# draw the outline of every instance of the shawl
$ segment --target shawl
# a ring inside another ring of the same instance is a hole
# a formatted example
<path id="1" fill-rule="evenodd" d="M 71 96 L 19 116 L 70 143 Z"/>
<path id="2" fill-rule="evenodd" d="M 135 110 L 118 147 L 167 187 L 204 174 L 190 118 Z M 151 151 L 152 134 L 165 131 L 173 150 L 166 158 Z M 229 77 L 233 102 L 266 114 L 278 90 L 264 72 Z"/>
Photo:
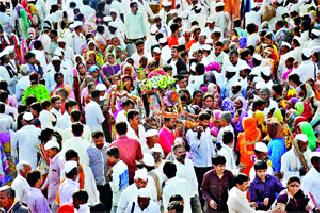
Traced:
<path id="1" fill-rule="evenodd" d="M 300 132 L 303 134 L 305 134 L 308 138 L 308 146 L 309 148 L 312 152 L 315 151 L 316 147 L 316 143 L 317 139 L 314 133 L 314 131 L 310 123 L 309 123 L 305 121 L 299 123 Z"/>
<path id="2" fill-rule="evenodd" d="M 257 126 L 257 122 L 255 118 L 244 118 L 242 124 L 243 124 L 244 134 L 245 140 L 249 143 L 253 143 L 258 142 L 261 136 L 261 132 L 259 128 Z"/>

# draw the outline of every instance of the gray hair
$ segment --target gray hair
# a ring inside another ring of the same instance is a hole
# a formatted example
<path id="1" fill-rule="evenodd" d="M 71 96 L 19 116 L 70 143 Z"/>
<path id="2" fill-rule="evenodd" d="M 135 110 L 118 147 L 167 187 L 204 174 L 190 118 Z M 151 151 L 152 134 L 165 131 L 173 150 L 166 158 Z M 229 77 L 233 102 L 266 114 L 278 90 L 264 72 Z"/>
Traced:
<path id="1" fill-rule="evenodd" d="M 30 166 L 31 168 L 31 166 L 28 162 L 24 161 L 20 161 L 17 165 L 16 167 L 18 172 L 23 171 L 24 171 L 24 170 L 26 166 Z"/>
<path id="2" fill-rule="evenodd" d="M 0 192 L 7 192 L 8 197 L 14 199 L 15 197 L 15 191 L 16 190 L 12 189 L 12 187 L 6 185 L 0 188 Z"/>

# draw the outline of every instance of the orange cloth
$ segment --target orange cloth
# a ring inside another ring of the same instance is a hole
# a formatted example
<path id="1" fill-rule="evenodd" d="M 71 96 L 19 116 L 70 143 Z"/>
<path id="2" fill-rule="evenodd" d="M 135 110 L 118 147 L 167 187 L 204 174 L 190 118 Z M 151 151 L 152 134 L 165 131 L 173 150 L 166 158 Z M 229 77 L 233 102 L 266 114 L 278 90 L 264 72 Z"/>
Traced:
<path id="1" fill-rule="evenodd" d="M 259 128 L 257 127 L 256 120 L 255 118 L 244 118 L 243 120 L 243 124 L 244 132 L 239 134 L 237 138 L 237 145 L 236 150 L 237 148 L 240 153 L 240 162 L 244 167 L 244 168 L 241 172 L 247 175 L 249 175 L 250 170 L 253 165 L 252 156 L 254 153 L 254 144 L 259 141 L 260 141 L 261 137 L 261 133 Z"/>
<path id="2" fill-rule="evenodd" d="M 196 43 L 196 42 L 193 38 L 191 41 L 190 39 L 186 45 L 186 51 L 189 51 L 190 47 L 191 49 L 192 44 Z"/>
<path id="3" fill-rule="evenodd" d="M 225 3 L 225 7 L 224 11 L 229 12 L 229 13 L 231 17 L 231 18 L 235 19 L 239 19 L 240 17 L 241 0 L 226 0 Z"/>

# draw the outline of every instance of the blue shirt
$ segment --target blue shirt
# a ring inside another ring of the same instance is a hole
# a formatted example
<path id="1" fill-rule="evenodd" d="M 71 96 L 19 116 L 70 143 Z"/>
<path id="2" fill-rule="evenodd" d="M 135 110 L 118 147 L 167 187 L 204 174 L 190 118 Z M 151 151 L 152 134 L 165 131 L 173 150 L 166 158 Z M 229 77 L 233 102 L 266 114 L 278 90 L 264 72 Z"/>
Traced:
<path id="1" fill-rule="evenodd" d="M 275 173 L 276 172 L 280 172 L 281 166 L 281 159 L 282 155 L 286 152 L 285 142 L 283 138 L 278 138 L 274 139 L 271 139 L 268 144 L 268 154 L 269 158 L 272 162 L 272 167 Z"/>
<path id="2" fill-rule="evenodd" d="M 249 190 L 250 198 L 250 202 L 255 202 L 259 205 L 258 206 L 257 210 L 268 210 L 270 207 L 274 202 L 278 193 L 284 189 L 284 188 L 280 181 L 275 177 L 271 175 L 267 174 L 265 180 L 265 182 L 260 181 L 262 180 L 257 176 L 253 179 L 253 181 L 250 185 Z M 265 198 L 269 198 L 268 206 L 264 206 L 263 202 Z"/>

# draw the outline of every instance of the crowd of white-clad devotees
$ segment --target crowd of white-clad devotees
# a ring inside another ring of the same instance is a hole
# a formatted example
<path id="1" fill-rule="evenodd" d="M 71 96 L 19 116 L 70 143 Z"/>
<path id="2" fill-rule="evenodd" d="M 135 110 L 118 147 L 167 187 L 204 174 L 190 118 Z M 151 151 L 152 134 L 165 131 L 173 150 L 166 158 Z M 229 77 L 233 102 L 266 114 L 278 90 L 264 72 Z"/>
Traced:
<path id="1" fill-rule="evenodd" d="M 102 212 L 123 213 L 200 213 L 223 212 L 236 213 L 267 212 L 320 213 L 320 0 L 102 0 L 0 0 L 0 212 L 7 213 L 74 213 Z"/>

